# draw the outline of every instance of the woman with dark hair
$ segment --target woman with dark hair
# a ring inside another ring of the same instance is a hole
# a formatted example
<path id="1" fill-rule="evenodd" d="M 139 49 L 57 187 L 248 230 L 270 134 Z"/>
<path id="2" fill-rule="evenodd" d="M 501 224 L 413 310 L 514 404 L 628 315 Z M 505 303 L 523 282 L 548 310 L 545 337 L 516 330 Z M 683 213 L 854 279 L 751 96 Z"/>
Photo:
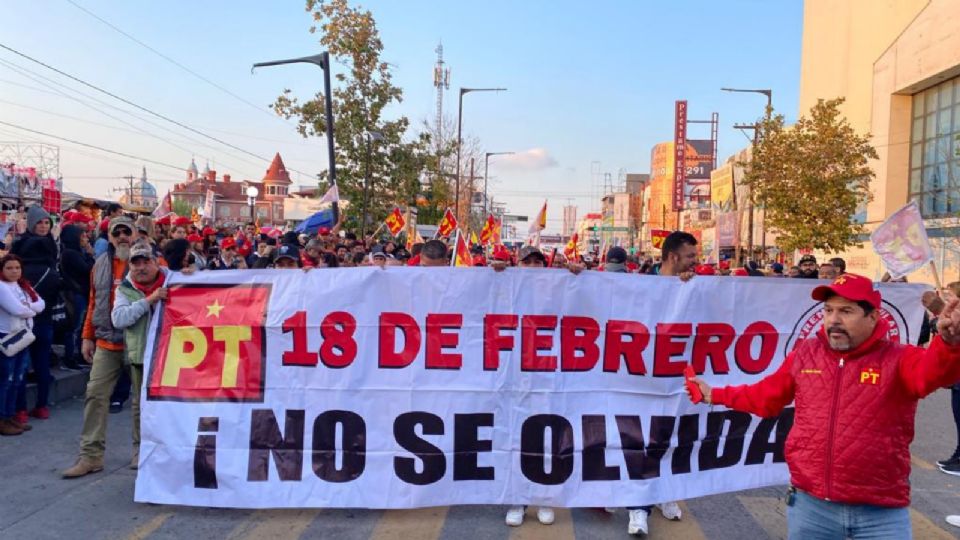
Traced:
<path id="1" fill-rule="evenodd" d="M 190 243 L 185 239 L 172 239 L 166 242 L 163 251 L 163 259 L 166 261 L 168 269 L 172 271 L 182 272 L 185 268 L 189 268 L 193 265 L 192 254 L 190 250 Z"/>
<path id="2" fill-rule="evenodd" d="M 0 339 L 6 338 L 9 334 L 31 329 L 33 318 L 45 308 L 44 302 L 23 277 L 21 259 L 15 255 L 9 254 L 0 259 Z M 0 436 L 18 435 L 31 429 L 29 425 L 15 417 L 16 409 L 15 405 L 18 389 L 26 373 L 29 355 L 28 348 L 23 349 L 9 356 L 0 350 Z"/>
<path id="3" fill-rule="evenodd" d="M 39 206 L 31 206 L 27 212 L 27 230 L 14 244 L 11 252 L 22 259 L 22 274 L 45 302 L 45 309 L 34 318 L 33 333 L 36 338 L 29 348 L 29 354 L 32 366 L 37 378 L 37 396 L 35 407 L 30 411 L 30 415 L 40 419 L 49 419 L 48 399 L 51 382 L 50 366 L 53 332 L 52 309 L 58 302 L 63 283 L 58 270 L 58 246 L 51 233 L 52 221 L 49 213 Z M 25 424 L 28 419 L 26 400 L 26 384 L 24 380 L 19 387 L 17 398 L 17 420 Z"/>

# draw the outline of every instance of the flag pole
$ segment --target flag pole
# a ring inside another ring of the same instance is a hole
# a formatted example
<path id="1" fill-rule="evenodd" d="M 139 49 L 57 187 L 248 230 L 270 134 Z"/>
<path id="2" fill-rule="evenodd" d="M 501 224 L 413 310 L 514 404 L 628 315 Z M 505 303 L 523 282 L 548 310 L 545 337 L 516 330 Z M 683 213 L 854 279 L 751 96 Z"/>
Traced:
<path id="1" fill-rule="evenodd" d="M 377 234 L 381 231 L 384 226 L 384 222 L 381 222 L 378 228 L 370 235 L 372 237 L 370 238 L 375 238 Z"/>
<path id="2" fill-rule="evenodd" d="M 936 287 L 938 292 L 943 289 L 942 283 L 939 274 L 935 261 L 932 258 L 929 263 L 932 271 Z"/>
<path id="3" fill-rule="evenodd" d="M 457 229 L 451 257 L 450 266 L 454 267 L 456 262 L 457 252 L 460 237 L 461 233 L 458 226 Z"/>

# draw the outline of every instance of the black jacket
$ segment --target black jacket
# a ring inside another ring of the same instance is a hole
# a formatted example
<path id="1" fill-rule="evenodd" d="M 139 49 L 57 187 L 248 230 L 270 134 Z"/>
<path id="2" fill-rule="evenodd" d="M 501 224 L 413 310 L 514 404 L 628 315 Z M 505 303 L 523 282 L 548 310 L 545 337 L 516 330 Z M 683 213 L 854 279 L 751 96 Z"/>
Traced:
<path id="1" fill-rule="evenodd" d="M 61 269 L 65 289 L 71 292 L 81 294 L 85 296 L 89 294 L 90 282 L 90 274 L 95 260 L 91 255 L 82 250 L 80 246 L 80 238 L 83 233 L 77 226 L 68 225 L 64 227 L 60 235 L 61 249 Z"/>
<path id="2" fill-rule="evenodd" d="M 37 293 L 43 298 L 46 305 L 44 311 L 34 319 L 39 322 L 48 322 L 50 318 L 52 309 L 59 301 L 58 295 L 63 285 L 57 266 L 58 254 L 58 247 L 51 234 L 40 236 L 28 231 L 15 241 L 10 252 L 22 258 L 23 264 L 23 276 L 30 281 Z"/>

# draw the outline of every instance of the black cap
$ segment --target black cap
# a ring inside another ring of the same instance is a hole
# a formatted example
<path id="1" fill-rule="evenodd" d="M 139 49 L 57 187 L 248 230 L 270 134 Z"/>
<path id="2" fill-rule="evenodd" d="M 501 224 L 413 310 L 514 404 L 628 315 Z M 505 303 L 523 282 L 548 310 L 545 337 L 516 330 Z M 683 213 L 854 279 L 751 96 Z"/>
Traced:
<path id="1" fill-rule="evenodd" d="M 299 248 L 294 245 L 290 244 L 283 244 L 277 251 L 276 255 L 275 260 L 278 260 L 282 258 L 290 258 L 298 262 L 300 261 L 300 253 Z"/>
<path id="2" fill-rule="evenodd" d="M 623 264 L 626 262 L 627 256 L 627 252 L 621 247 L 616 246 L 609 248 L 606 257 L 606 263 Z"/>
<path id="3" fill-rule="evenodd" d="M 530 257 L 538 257 L 541 261 L 546 262 L 546 258 L 540 249 L 535 246 L 526 246 L 519 251 L 518 258 L 519 261 L 523 261 Z"/>
<path id="4" fill-rule="evenodd" d="M 798 264 L 802 264 L 806 262 L 810 262 L 817 263 L 816 257 L 814 255 L 810 254 L 806 254 L 801 257 L 798 263 Z"/>

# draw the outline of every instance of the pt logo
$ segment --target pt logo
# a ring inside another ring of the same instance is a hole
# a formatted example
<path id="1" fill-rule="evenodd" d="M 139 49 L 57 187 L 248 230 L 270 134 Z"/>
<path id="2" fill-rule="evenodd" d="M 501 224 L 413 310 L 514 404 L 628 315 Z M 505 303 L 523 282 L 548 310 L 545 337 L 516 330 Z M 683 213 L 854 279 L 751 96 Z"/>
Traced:
<path id="1" fill-rule="evenodd" d="M 265 382 L 266 331 L 265 324 L 271 286 L 262 284 L 240 285 L 184 285 L 171 288 L 155 341 L 154 357 L 148 378 L 147 399 L 181 401 L 234 401 L 263 402 Z"/>
<path id="2" fill-rule="evenodd" d="M 876 371 L 872 368 L 867 369 L 860 372 L 859 382 L 862 384 L 866 384 L 877 385 L 879 381 L 880 373 Z"/>

